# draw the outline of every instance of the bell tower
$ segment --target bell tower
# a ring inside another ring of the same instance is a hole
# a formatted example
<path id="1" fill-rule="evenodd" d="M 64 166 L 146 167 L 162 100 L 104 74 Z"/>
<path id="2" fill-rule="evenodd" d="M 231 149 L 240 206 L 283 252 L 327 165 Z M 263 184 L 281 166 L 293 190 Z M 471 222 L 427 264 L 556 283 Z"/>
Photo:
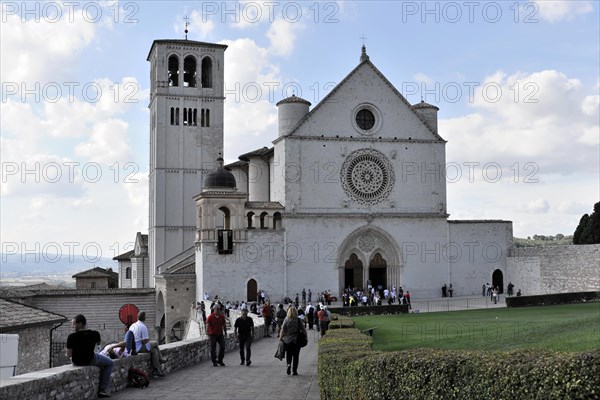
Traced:
<path id="1" fill-rule="evenodd" d="M 224 54 L 228 46 L 189 40 L 154 40 L 147 59 L 150 63 L 150 97 L 149 101 L 150 121 L 149 209 L 149 239 L 150 285 L 154 287 L 154 275 L 160 273 L 164 263 L 194 245 L 196 226 L 196 207 L 193 197 L 202 191 L 203 174 L 214 169 L 214 161 L 223 155 Z"/>

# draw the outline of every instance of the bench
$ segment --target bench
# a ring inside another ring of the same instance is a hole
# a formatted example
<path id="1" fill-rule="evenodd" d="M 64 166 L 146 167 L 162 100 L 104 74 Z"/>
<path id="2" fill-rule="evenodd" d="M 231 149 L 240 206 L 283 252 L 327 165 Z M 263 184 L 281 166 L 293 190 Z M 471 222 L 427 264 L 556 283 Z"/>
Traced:
<path id="1" fill-rule="evenodd" d="M 374 330 L 378 328 L 379 327 L 371 327 L 373 328 L 369 328 L 361 330 L 362 333 L 365 333 L 372 337 L 373 335 Z"/>

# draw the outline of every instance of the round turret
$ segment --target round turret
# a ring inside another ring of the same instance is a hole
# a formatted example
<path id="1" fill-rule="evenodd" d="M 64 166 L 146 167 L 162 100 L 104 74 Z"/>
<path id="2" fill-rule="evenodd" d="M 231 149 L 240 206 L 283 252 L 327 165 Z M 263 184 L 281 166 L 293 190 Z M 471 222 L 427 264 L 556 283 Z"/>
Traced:
<path id="1" fill-rule="evenodd" d="M 438 133 L 437 119 L 437 113 L 440 109 L 438 107 L 427 103 L 421 100 L 421 102 L 414 105 L 412 107 L 421 117 L 432 130 L 436 133 Z"/>
<path id="2" fill-rule="evenodd" d="M 309 111 L 310 102 L 294 95 L 282 100 L 277 103 L 278 111 L 278 115 L 279 135 L 280 137 L 288 134 Z"/>

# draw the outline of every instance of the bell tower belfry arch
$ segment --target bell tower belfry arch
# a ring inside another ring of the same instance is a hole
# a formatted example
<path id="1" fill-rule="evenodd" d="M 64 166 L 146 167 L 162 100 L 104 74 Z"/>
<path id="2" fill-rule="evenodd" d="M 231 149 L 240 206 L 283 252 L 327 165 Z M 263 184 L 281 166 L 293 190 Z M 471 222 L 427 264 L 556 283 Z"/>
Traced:
<path id="1" fill-rule="evenodd" d="M 154 40 L 147 59 L 150 63 L 150 95 L 149 100 L 150 122 L 149 201 L 149 245 L 150 285 L 154 287 L 154 275 L 160 272 L 161 265 L 194 245 L 196 227 L 195 220 L 196 205 L 193 197 L 202 191 L 203 174 L 214 169 L 214 161 L 223 155 L 224 56 L 227 46 L 190 40 Z"/>

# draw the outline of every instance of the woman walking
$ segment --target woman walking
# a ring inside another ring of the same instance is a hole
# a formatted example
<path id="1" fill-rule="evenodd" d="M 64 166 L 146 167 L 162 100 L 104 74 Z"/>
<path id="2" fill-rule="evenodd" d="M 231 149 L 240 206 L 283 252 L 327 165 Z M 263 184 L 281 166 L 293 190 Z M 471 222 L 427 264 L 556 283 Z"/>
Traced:
<path id="1" fill-rule="evenodd" d="M 303 332 L 306 336 L 306 330 L 303 323 L 298 317 L 297 309 L 293 305 L 288 308 L 287 315 L 282 325 L 280 333 L 279 340 L 284 342 L 284 346 L 286 354 L 287 374 L 299 375 L 297 372 L 300 347 L 296 342 L 297 338 L 299 332 Z"/>

